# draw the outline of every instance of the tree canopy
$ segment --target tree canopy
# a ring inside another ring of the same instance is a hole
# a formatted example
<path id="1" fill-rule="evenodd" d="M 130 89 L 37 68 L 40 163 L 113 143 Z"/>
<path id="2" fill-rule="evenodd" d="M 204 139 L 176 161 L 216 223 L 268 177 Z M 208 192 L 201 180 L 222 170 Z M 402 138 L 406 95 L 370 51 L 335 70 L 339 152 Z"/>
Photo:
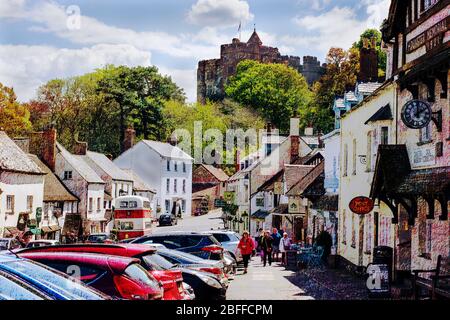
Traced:
<path id="1" fill-rule="evenodd" d="M 13 88 L 7 87 L 0 83 L 0 130 L 4 130 L 8 135 L 15 136 L 21 136 L 29 132 L 32 128 L 30 120 L 30 114 L 27 108 L 24 104 L 19 103 L 15 94 Z"/>
<path id="2" fill-rule="evenodd" d="M 296 70 L 283 64 L 267 64 L 249 60 L 246 60 L 239 63 L 237 67 L 236 75 L 230 78 L 225 90 L 227 95 L 240 104 L 250 107 L 258 112 L 263 118 L 272 123 L 282 132 L 287 132 L 289 127 L 289 120 L 292 116 L 301 112 L 310 102 L 312 96 L 305 78 Z"/>

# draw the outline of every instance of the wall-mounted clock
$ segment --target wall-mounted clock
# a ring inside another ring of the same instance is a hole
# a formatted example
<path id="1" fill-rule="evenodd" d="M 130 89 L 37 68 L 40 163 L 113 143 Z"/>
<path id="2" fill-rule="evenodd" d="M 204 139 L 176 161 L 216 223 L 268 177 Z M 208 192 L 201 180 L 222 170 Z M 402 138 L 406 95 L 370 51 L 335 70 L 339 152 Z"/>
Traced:
<path id="1" fill-rule="evenodd" d="M 411 100 L 404 105 L 401 112 L 401 117 L 404 124 L 408 127 L 414 129 L 420 129 L 426 127 L 432 119 L 432 111 L 431 107 L 427 102 L 420 100 Z"/>

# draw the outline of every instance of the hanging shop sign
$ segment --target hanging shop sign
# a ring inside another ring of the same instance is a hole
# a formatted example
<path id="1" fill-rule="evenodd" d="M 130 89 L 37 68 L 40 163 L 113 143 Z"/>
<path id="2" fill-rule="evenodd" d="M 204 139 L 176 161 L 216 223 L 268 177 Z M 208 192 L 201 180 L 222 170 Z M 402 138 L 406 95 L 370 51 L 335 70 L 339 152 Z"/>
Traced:
<path id="1" fill-rule="evenodd" d="M 415 129 L 422 129 L 428 125 L 432 118 L 432 110 L 430 105 L 428 102 L 421 100 L 411 100 L 404 105 L 401 112 L 401 118 L 403 122 L 408 128 Z"/>
<path id="2" fill-rule="evenodd" d="M 362 215 L 370 213 L 373 210 L 374 204 L 373 200 L 367 197 L 363 196 L 359 196 L 354 198 L 350 201 L 349 206 L 350 209 L 353 213 Z"/>
<path id="3" fill-rule="evenodd" d="M 274 193 L 275 195 L 279 195 L 283 194 L 283 183 L 281 182 L 275 182 L 274 185 Z"/>

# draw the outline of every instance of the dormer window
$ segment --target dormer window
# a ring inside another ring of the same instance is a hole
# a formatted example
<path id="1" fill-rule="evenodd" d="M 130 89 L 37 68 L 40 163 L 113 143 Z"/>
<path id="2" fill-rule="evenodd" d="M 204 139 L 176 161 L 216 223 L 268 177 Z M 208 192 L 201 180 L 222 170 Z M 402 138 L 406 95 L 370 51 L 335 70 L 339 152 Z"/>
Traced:
<path id="1" fill-rule="evenodd" d="M 62 179 L 67 180 L 71 180 L 72 178 L 72 171 L 64 171 L 64 178 Z"/>

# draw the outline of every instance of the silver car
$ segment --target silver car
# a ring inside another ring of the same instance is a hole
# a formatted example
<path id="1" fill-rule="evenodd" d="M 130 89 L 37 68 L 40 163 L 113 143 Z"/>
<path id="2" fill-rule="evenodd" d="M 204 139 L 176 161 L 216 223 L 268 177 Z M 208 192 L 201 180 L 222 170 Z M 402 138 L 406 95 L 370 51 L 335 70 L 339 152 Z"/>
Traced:
<path id="1" fill-rule="evenodd" d="M 227 230 L 212 230 L 207 232 L 211 234 L 216 238 L 217 241 L 221 243 L 222 246 L 237 263 L 239 263 L 243 261 L 242 256 L 240 252 L 241 251 L 237 249 L 240 239 L 239 235 L 236 232 Z"/>

